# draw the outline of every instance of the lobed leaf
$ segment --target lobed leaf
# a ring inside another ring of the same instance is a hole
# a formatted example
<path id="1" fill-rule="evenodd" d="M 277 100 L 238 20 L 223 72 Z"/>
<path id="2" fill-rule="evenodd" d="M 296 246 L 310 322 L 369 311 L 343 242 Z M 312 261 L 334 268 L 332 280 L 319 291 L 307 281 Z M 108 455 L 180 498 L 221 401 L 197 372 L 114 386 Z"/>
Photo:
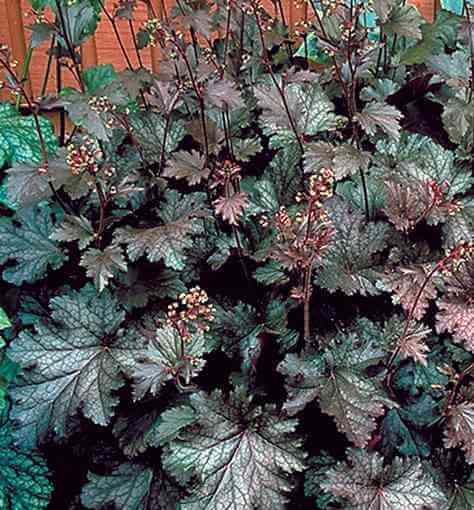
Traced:
<path id="1" fill-rule="evenodd" d="M 97 475 L 93 473 L 88 474 L 88 482 L 83 488 L 81 494 L 81 502 L 86 508 L 99 510 L 112 503 L 116 510 L 175 510 L 180 491 L 175 485 L 158 471 L 139 463 L 123 463 L 109 475 Z"/>
<path id="2" fill-rule="evenodd" d="M 119 271 L 127 271 L 127 265 L 123 256 L 121 248 L 117 246 L 110 246 L 102 250 L 90 248 L 82 255 L 80 265 L 86 268 L 86 272 L 87 276 L 93 279 L 95 286 L 99 292 L 102 292 L 109 283 L 109 280 Z"/>
<path id="3" fill-rule="evenodd" d="M 73 291 L 50 300 L 51 318 L 47 323 L 36 323 L 34 332 L 24 331 L 9 346 L 7 355 L 24 369 L 12 388 L 11 395 L 14 403 L 12 416 L 18 423 L 15 435 L 21 444 L 32 446 L 43 440 L 53 431 L 60 438 L 68 434 L 68 420 L 80 410 L 96 424 L 105 426 L 110 422 L 119 399 L 115 392 L 124 385 L 123 373 L 132 373 L 135 360 L 144 349 L 143 342 L 137 341 L 132 332 L 127 335 L 119 328 L 125 316 L 107 290 L 98 296 L 93 288 L 86 287 L 79 291 Z"/>
<path id="4" fill-rule="evenodd" d="M 403 116 L 402 113 L 393 106 L 373 101 L 373 102 L 367 104 L 361 112 L 355 114 L 356 119 L 366 133 L 372 136 L 376 134 L 377 129 L 381 129 L 392 138 L 396 140 L 400 139 L 400 132 L 401 128 L 400 121 Z"/>
<path id="5" fill-rule="evenodd" d="M 339 197 L 336 197 L 327 202 L 327 209 L 332 223 L 335 228 L 335 232 L 332 242 L 323 256 L 319 273 L 315 277 L 315 283 L 320 286 L 332 292 L 339 289 L 349 296 L 357 293 L 364 295 L 375 295 L 380 293 L 374 284 L 378 276 L 374 254 L 383 250 L 387 240 L 388 226 L 380 222 L 365 222 L 362 212 L 353 208 L 350 204 Z"/>
<path id="6" fill-rule="evenodd" d="M 141 228 L 125 227 L 117 229 L 114 233 L 116 244 L 127 244 L 127 255 L 131 261 L 135 261 L 141 256 L 146 254 L 149 261 L 154 263 L 162 259 L 166 266 L 179 271 L 185 267 L 186 250 L 193 247 L 192 237 L 203 232 L 202 218 L 207 214 L 203 204 L 204 198 L 202 193 L 189 194 L 184 197 L 172 190 L 167 196 L 167 201 L 159 213 L 164 223 L 158 226 L 149 228 Z"/>
<path id="7" fill-rule="evenodd" d="M 13 219 L 7 218 L 0 218 L 0 264 L 9 261 L 15 262 L 13 266 L 5 268 L 3 272 L 3 278 L 7 281 L 16 285 L 20 285 L 25 282 L 33 282 L 43 277 L 46 273 L 48 268 L 57 269 L 61 267 L 68 257 L 64 254 L 50 238 L 53 224 L 50 207 L 42 206 L 34 206 L 19 211 Z M 20 226 L 15 226 L 17 221 Z"/>
<path id="8" fill-rule="evenodd" d="M 460 447 L 464 450 L 466 461 L 470 464 L 474 464 L 474 402 L 468 401 L 463 401 L 451 407 L 448 411 L 448 419 L 447 426 L 445 431 L 444 444 L 446 448 Z"/>
<path id="9" fill-rule="evenodd" d="M 164 467 L 180 479 L 193 474 L 197 477 L 189 496 L 180 503 L 183 510 L 209 510 L 226 508 L 232 510 L 257 507 L 263 510 L 276 510 L 285 508 L 287 499 L 285 495 L 291 490 L 290 474 L 304 469 L 303 456 L 300 450 L 301 442 L 294 433 L 296 421 L 276 419 L 275 410 L 270 407 L 264 412 L 258 409 L 253 410 L 241 394 L 233 394 L 226 403 L 219 391 L 209 396 L 203 393 L 194 394 L 190 398 L 190 404 L 195 413 L 196 421 L 191 427 L 182 431 L 178 439 L 172 442 L 165 454 Z"/>
<path id="10" fill-rule="evenodd" d="M 360 510 L 383 508 L 390 508 L 394 510 L 405 510 L 409 508 L 415 510 L 437 510 L 445 503 L 446 497 L 419 461 L 415 460 L 402 460 L 396 457 L 391 465 L 384 466 L 383 458 L 379 453 L 352 449 L 347 452 L 349 463 L 339 463 L 327 473 L 328 480 L 322 484 L 324 489 L 333 494 L 347 499 L 350 503 L 352 508 Z"/>
<path id="11" fill-rule="evenodd" d="M 198 374 L 205 364 L 203 354 L 209 350 L 204 335 L 201 330 L 196 332 L 185 339 L 175 327 L 167 325 L 156 330 L 156 334 L 139 360 L 133 374 L 134 381 L 133 390 L 134 400 L 141 400 L 149 391 L 154 397 L 158 394 L 162 386 L 166 381 L 176 379 L 181 376 L 189 379 Z"/>
<path id="12" fill-rule="evenodd" d="M 446 292 L 437 302 L 439 311 L 436 316 L 436 330 L 439 332 L 447 331 L 452 334 L 455 341 L 463 343 L 466 349 L 471 352 L 474 352 L 474 304 L 472 298 L 472 291 L 474 283 L 474 259 L 471 257 L 468 261 L 461 265 L 462 266 L 446 279 Z"/>
<path id="13" fill-rule="evenodd" d="M 358 334 L 357 329 L 345 337 L 340 338 L 341 344 L 334 338 L 321 354 L 299 357 L 294 354 L 288 354 L 278 368 L 279 372 L 286 376 L 286 386 L 288 398 L 284 406 L 285 411 L 291 415 L 300 411 L 310 402 L 317 398 L 322 411 L 334 417 L 338 429 L 347 436 L 350 441 L 361 447 L 366 446 L 376 426 L 376 419 L 384 414 L 384 407 L 397 407 L 385 394 L 378 381 L 364 373 L 367 367 L 378 363 L 384 356 L 384 352 L 378 349 L 376 338 L 382 334 L 373 324 L 361 322 L 360 327 L 368 328 L 362 338 Z"/>
<path id="14" fill-rule="evenodd" d="M 179 151 L 173 154 L 164 170 L 163 175 L 165 177 L 172 177 L 178 179 L 185 179 L 189 185 L 198 185 L 202 180 L 206 181 L 210 174 L 210 170 L 205 165 L 205 159 L 198 151 L 192 150 L 191 152 L 183 151 Z"/>

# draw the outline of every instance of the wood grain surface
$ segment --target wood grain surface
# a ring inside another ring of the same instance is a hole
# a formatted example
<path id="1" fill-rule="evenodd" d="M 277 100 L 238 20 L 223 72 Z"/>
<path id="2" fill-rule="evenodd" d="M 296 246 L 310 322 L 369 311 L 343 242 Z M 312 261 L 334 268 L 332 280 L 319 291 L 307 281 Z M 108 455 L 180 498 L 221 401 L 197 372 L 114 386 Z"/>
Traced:
<path id="1" fill-rule="evenodd" d="M 27 0 L 0 0 L 0 43 L 7 42 L 13 49 L 15 58 L 22 64 L 24 56 L 25 47 L 21 39 L 21 24 L 25 25 L 24 32 L 24 38 L 27 45 L 30 32 L 26 27 L 33 20 Z M 110 23 L 103 15 L 95 37 L 90 40 L 83 50 L 83 58 L 87 65 L 93 65 L 96 60 L 100 63 L 111 63 L 119 69 L 126 69 L 126 61 L 120 49 Z M 48 47 L 47 43 L 35 50 L 30 73 L 31 86 L 36 95 L 42 88 L 42 78 L 47 65 L 47 53 Z M 139 65 L 128 22 L 121 20 L 119 23 L 126 51 L 134 67 Z M 295 22 L 304 18 L 304 9 L 295 7 L 294 0 L 283 0 L 285 20 L 292 27 Z M 429 20 L 433 19 L 438 0 L 410 0 L 417 5 L 421 13 Z M 158 68 L 159 51 L 155 49 L 146 49 L 141 52 L 141 57 L 145 66 L 156 69 Z M 146 7 L 143 3 L 139 3 L 134 24 L 135 31 L 147 17 Z M 57 86 L 56 70 L 54 68 L 48 83 L 48 90 L 53 91 Z M 63 77 L 63 85 L 74 85 L 74 78 L 66 71 Z M 164 0 L 162 7 L 169 10 L 173 4 L 173 0 Z M 273 9 L 271 0 L 264 0 L 264 4 L 270 11 Z M 160 9 L 161 0 L 154 0 L 156 11 Z M 115 0 L 106 0 L 106 6 L 112 7 Z M 21 13 L 23 19 L 13 19 L 16 12 Z"/>

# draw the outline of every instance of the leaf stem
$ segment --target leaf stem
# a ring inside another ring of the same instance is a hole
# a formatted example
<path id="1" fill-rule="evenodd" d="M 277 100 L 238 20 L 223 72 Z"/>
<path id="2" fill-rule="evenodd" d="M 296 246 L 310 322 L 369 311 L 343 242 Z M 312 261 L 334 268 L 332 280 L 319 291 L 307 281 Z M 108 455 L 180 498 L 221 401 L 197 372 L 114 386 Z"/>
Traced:
<path id="1" fill-rule="evenodd" d="M 194 55 L 196 62 L 198 62 L 199 56 L 198 50 L 198 46 L 196 34 L 194 27 L 191 24 L 189 30 L 190 32 L 193 49 Z M 185 16 L 186 12 L 182 5 L 180 0 L 176 0 L 176 4 L 181 12 L 182 15 Z"/>
<path id="2" fill-rule="evenodd" d="M 229 0 L 228 1 L 227 17 L 226 22 L 226 29 L 224 43 L 224 48 L 223 65 L 224 71 L 225 73 L 225 68 L 226 64 L 227 56 L 229 41 L 230 31 L 231 17 L 232 11 L 229 4 Z"/>
<path id="3" fill-rule="evenodd" d="M 168 136 L 169 130 L 171 123 L 171 112 L 169 112 L 166 116 L 165 126 L 164 131 L 162 144 L 160 154 L 160 160 L 158 176 L 159 174 L 160 176 L 163 170 L 165 161 L 166 147 Z"/>
<path id="4" fill-rule="evenodd" d="M 239 47 L 239 60 L 238 73 L 240 73 L 241 68 L 243 64 L 244 41 L 245 27 L 245 13 L 242 9 L 240 26 Z"/>
<path id="5" fill-rule="evenodd" d="M 0 57 L 0 64 L 7 72 L 15 83 L 17 88 L 20 92 L 20 96 L 23 96 L 32 114 L 35 127 L 38 137 L 40 145 L 40 148 L 43 164 L 46 170 L 48 166 L 48 154 L 39 119 L 37 106 L 33 102 L 26 91 L 22 80 L 18 79 L 18 78 L 8 62 Z"/>
<path id="6" fill-rule="evenodd" d="M 70 37 L 68 25 L 66 22 L 62 8 L 59 0 L 55 0 L 55 2 L 58 14 L 58 18 L 61 26 L 67 48 L 74 67 L 81 91 L 84 92 L 85 88 L 79 63 L 76 57 L 77 57 L 72 41 Z"/>
<path id="7" fill-rule="evenodd" d="M 96 240 L 97 248 L 101 249 L 100 248 L 105 227 L 106 221 L 106 210 L 108 203 L 108 201 L 103 191 L 101 184 L 96 180 L 96 191 L 99 199 L 100 209 L 100 213 L 98 230 L 96 234 Z"/>
<path id="8" fill-rule="evenodd" d="M 42 131 L 37 107 L 29 96 L 24 87 L 23 81 L 19 80 L 10 66 L 9 63 L 0 57 L 0 65 L 5 68 L 5 69 L 16 83 L 16 85 L 20 91 L 20 93 L 24 98 L 33 117 L 34 126 L 38 136 L 40 147 L 43 168 L 47 173 L 49 166 L 49 159 L 46 145 Z M 58 192 L 50 180 L 48 183 L 53 194 L 60 206 L 66 214 L 71 214 L 75 215 L 75 213 L 61 198 Z"/>
<path id="9" fill-rule="evenodd" d="M 461 372 L 457 378 L 454 387 L 450 393 L 446 401 L 444 408 L 444 414 L 446 414 L 455 401 L 458 394 L 459 390 L 463 383 L 465 378 L 470 374 L 470 372 L 474 371 L 474 362 L 471 362 L 466 369 Z"/>
<path id="10" fill-rule="evenodd" d="M 266 47 L 264 35 L 259 16 L 256 8 L 255 10 L 255 18 L 258 29 L 260 39 L 264 56 L 263 55 L 263 60 L 266 65 L 272 80 L 274 84 L 276 89 L 282 100 L 286 114 L 288 118 L 291 128 L 296 138 L 298 144 L 303 155 L 305 151 L 301 138 L 299 134 L 294 120 L 291 114 L 287 100 L 282 87 L 279 84 L 272 67 L 270 60 L 268 56 L 268 51 Z M 255 2 L 252 3 L 255 5 Z"/>
<path id="11" fill-rule="evenodd" d="M 21 79 L 23 82 L 27 80 L 30 66 L 33 52 L 32 46 L 30 41 L 23 65 L 22 74 Z M 16 106 L 17 110 L 21 109 L 20 108 L 20 96 L 17 97 Z"/>
<path id="12" fill-rule="evenodd" d="M 132 20 L 129 20 L 128 22 L 131 35 L 134 46 L 135 51 L 140 68 L 144 68 L 144 66 L 140 51 L 138 47 L 137 39 L 135 31 Z"/>
<path id="13" fill-rule="evenodd" d="M 409 313 L 405 322 L 405 325 L 396 349 L 393 352 L 387 364 L 387 369 L 390 369 L 397 356 L 402 348 L 405 337 L 407 334 L 412 321 L 417 306 L 428 284 L 436 273 L 439 271 L 442 266 L 443 262 L 441 261 L 436 264 L 432 269 L 426 276 L 424 281 L 417 293 L 414 301 L 409 311 Z"/>
<path id="14" fill-rule="evenodd" d="M 201 124 L 204 141 L 205 157 L 205 164 L 207 165 L 209 161 L 209 146 L 207 128 L 205 110 L 205 104 L 200 90 L 196 81 L 190 64 L 186 54 L 179 42 L 175 40 L 174 44 L 176 48 L 182 57 L 186 67 L 194 90 L 198 100 L 200 115 Z"/>
<path id="15" fill-rule="evenodd" d="M 47 62 L 45 74 L 44 74 L 41 88 L 40 93 L 40 97 L 44 96 L 46 92 L 49 79 L 51 71 L 53 56 L 53 50 L 55 46 L 56 42 L 56 35 L 53 35 L 51 39 L 50 48 L 49 47 Z"/>
<path id="16" fill-rule="evenodd" d="M 122 40 L 120 32 L 118 29 L 116 21 L 113 16 L 109 13 L 102 0 L 97 0 L 102 10 L 109 21 L 111 25 L 116 38 L 129 70 L 133 70 L 133 65 L 127 52 Z"/>
<path id="17" fill-rule="evenodd" d="M 288 31 L 288 36 L 289 34 L 289 27 L 286 21 L 286 19 L 283 7 L 281 0 L 277 0 L 278 8 L 280 12 L 280 15 L 282 23 Z M 293 55 L 291 43 L 291 39 L 290 41 L 289 39 L 286 45 L 285 44 L 290 64 L 293 64 Z"/>
<path id="18" fill-rule="evenodd" d="M 59 115 L 60 124 L 59 129 L 59 134 L 60 144 L 62 145 L 64 144 L 65 136 L 66 120 L 66 116 L 64 108 L 61 108 Z M 56 58 L 56 91 L 59 97 L 62 87 L 62 66 L 60 60 Z"/>
<path id="19" fill-rule="evenodd" d="M 306 346 L 309 341 L 311 337 L 310 309 L 310 304 L 312 292 L 312 279 L 313 257 L 311 257 L 310 261 L 307 268 L 305 269 L 304 280 L 303 301 L 304 299 L 304 342 Z"/>

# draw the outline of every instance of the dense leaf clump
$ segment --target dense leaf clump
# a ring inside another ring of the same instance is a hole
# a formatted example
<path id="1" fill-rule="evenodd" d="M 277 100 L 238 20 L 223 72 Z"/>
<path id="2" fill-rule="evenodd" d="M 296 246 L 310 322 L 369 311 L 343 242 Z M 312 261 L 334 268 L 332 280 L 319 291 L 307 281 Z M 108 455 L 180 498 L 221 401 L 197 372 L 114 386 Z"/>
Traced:
<path id="1" fill-rule="evenodd" d="M 474 509 L 474 105 L 472 16 L 467 3 L 461 16 L 442 10 L 433 24 L 426 22 L 414 7 L 401 0 L 307 2 L 307 22 L 288 28 L 280 1 L 267 11 L 259 0 L 180 1 L 161 15 L 149 1 L 32 0 L 31 50 L 49 46 L 49 63 L 40 97 L 30 96 L 26 69 L 18 69 L 7 46 L 0 46 L 3 85 L 17 101 L 0 103 L 0 274 L 0 509 L 189 510 L 319 509 L 468 510 Z M 84 66 L 81 49 L 102 21 L 110 24 L 125 66 Z M 73 85 L 47 94 L 50 69 L 73 80 Z M 146 56 L 159 54 L 160 65 L 148 70 Z M 122 41 L 124 26 L 133 39 L 133 51 Z M 60 111 L 56 134 L 47 117 Z"/>

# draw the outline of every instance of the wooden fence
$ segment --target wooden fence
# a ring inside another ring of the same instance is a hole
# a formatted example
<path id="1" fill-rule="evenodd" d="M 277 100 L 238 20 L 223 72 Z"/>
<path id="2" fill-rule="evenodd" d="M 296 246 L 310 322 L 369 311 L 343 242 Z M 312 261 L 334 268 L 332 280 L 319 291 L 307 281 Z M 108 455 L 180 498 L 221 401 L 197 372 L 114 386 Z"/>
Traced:
<path id="1" fill-rule="evenodd" d="M 13 56 L 19 63 L 19 67 L 23 65 L 30 35 L 26 27 L 32 21 L 30 8 L 27 0 L 0 0 L 0 42 L 6 42 L 12 48 Z M 98 63 L 112 63 L 119 69 L 125 67 L 124 59 L 117 47 L 117 42 L 108 20 L 103 16 L 95 36 L 89 39 L 82 49 L 82 55 L 83 61 L 86 66 L 94 65 Z M 42 46 L 35 51 L 30 69 L 28 86 L 33 93 L 38 94 L 41 89 L 43 76 L 47 63 L 47 47 Z M 290 28 L 305 17 L 305 8 L 296 6 L 294 0 L 283 0 L 285 18 Z M 428 21 L 432 21 L 438 7 L 439 0 L 408 0 L 415 5 Z M 125 48 L 133 64 L 137 66 L 137 58 L 134 50 L 133 41 L 128 23 L 121 20 L 119 24 L 124 37 Z M 147 67 L 156 71 L 159 64 L 159 56 L 157 48 L 151 48 L 143 51 L 141 56 L 144 63 Z M 148 16 L 145 4 L 141 3 L 136 13 L 135 30 L 139 27 Z M 171 9 L 174 0 L 152 0 L 155 5 L 156 12 L 163 14 L 163 9 Z M 48 85 L 49 90 L 55 89 L 57 77 L 53 68 Z M 73 85 L 73 79 L 66 74 L 63 85 Z M 271 0 L 265 0 L 264 4 L 269 9 L 273 9 Z M 116 0 L 107 0 L 106 5 L 111 8 Z"/>

